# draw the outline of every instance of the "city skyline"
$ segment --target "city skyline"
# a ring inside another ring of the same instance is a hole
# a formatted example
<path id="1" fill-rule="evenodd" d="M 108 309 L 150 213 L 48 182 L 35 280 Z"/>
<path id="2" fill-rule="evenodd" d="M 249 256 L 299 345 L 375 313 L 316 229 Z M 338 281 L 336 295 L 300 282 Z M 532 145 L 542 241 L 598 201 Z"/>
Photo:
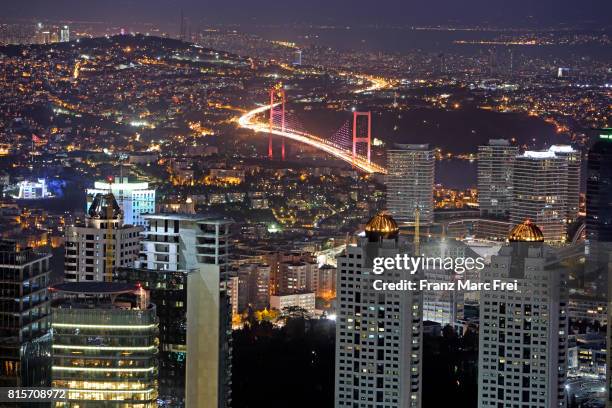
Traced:
<path id="1" fill-rule="evenodd" d="M 9 394 L 43 386 L 68 389 L 53 407 L 124 404 L 168 408 L 310 408 L 314 406 L 342 408 L 612 407 L 611 271 L 612 79 L 610 4 L 596 1 L 588 7 L 569 1 L 396 1 L 227 3 L 165 0 L 81 3 L 59 0 L 52 4 L 36 1 L 1 6 L 0 45 L 0 385 L 14 388 Z"/>

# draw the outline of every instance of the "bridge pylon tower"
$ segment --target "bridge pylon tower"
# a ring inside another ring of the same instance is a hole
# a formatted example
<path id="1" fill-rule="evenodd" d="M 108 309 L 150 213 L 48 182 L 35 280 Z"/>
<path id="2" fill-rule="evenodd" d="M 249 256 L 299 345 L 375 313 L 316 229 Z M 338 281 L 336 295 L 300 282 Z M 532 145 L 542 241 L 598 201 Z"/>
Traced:
<path id="1" fill-rule="evenodd" d="M 353 114 L 353 124 L 352 147 L 352 158 L 354 162 L 357 157 L 357 143 L 367 143 L 367 162 L 371 164 L 371 112 L 359 112 L 355 111 Z M 357 127 L 359 117 L 365 117 L 367 120 L 367 135 L 358 135 L 358 125 Z"/>
<path id="2" fill-rule="evenodd" d="M 281 117 L 280 121 L 281 131 L 285 131 L 286 127 L 285 114 L 285 102 L 286 98 L 285 91 L 281 84 L 280 84 L 270 88 L 270 107 L 269 128 L 270 130 L 268 144 L 268 158 L 273 161 L 273 150 L 272 131 L 275 125 L 274 122 L 274 118 L 275 104 L 277 103 L 277 99 L 280 99 L 280 103 Z M 282 136 L 281 159 L 285 161 L 285 138 Z"/>

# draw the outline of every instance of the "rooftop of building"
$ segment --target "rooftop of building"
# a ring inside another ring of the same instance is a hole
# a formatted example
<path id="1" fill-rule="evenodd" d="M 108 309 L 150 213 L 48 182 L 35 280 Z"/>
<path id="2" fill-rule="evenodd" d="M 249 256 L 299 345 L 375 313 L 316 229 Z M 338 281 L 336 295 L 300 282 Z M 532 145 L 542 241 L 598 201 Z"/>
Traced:
<path id="1" fill-rule="evenodd" d="M 95 282 L 66 282 L 59 284 L 53 285 L 50 289 L 55 292 L 59 293 L 86 294 L 114 294 L 133 293 L 141 289 L 140 285 L 135 284 L 112 282 Z"/>
<path id="2" fill-rule="evenodd" d="M 568 145 L 552 145 L 548 150 L 540 151 L 525 151 L 522 156 L 518 156 L 520 157 L 536 159 L 552 159 L 557 158 L 561 155 L 571 153 L 578 153 L 572 146 Z"/>
<path id="3" fill-rule="evenodd" d="M 155 306 L 150 304 L 148 298 L 148 291 L 142 288 L 141 284 L 133 284 L 114 282 L 67 282 L 52 286 L 48 289 L 52 297 L 51 307 L 65 309 L 89 309 L 112 310 L 141 310 L 153 308 Z"/>
<path id="4" fill-rule="evenodd" d="M 233 220 L 224 218 L 216 214 L 200 214 L 178 213 L 156 213 L 154 214 L 147 214 L 142 217 L 148 220 L 177 220 L 182 221 L 205 222 L 211 222 L 223 224 L 233 223 Z"/>
<path id="5" fill-rule="evenodd" d="M 508 238 L 509 242 L 544 242 L 544 236 L 540 228 L 536 224 L 529 220 L 525 220 L 524 222 L 515 226 L 510 232 Z"/>
<path id="6" fill-rule="evenodd" d="M 370 219 L 365 226 L 365 233 L 369 240 L 373 241 L 377 241 L 380 239 L 394 239 L 398 237 L 400 231 L 398 225 L 392 217 L 384 212 L 380 212 Z"/>

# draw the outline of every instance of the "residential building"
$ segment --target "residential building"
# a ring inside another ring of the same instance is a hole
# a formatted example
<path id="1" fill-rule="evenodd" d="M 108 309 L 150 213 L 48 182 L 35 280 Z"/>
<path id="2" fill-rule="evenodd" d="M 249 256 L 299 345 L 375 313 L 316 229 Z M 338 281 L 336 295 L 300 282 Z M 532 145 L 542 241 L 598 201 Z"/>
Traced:
<path id="1" fill-rule="evenodd" d="M 233 221 L 208 215 L 196 214 L 152 214 L 144 216 L 148 225 L 143 235 L 141 256 L 135 267 L 145 273 L 151 273 L 151 278 L 146 282 L 159 282 L 161 278 L 155 278 L 156 273 L 178 272 L 185 275 L 180 281 L 181 295 L 186 300 L 180 300 L 181 310 L 168 311 L 161 314 L 171 318 L 183 313 L 184 317 L 178 318 L 178 322 L 185 321 L 178 333 L 174 333 L 174 323 L 168 322 L 166 328 L 162 322 L 161 338 L 170 342 L 161 350 L 166 350 L 168 354 L 161 354 L 162 364 L 169 364 L 177 373 L 176 377 L 166 379 L 171 393 L 176 393 L 179 382 L 184 381 L 185 389 L 184 403 L 187 408 L 212 407 L 225 408 L 231 404 L 231 313 L 229 285 L 230 276 L 229 257 L 231 242 L 230 226 Z M 180 371 L 182 367 L 173 361 L 172 349 L 186 352 L 183 375 Z M 159 287 L 158 296 L 164 297 L 163 287 Z"/>
<path id="2" fill-rule="evenodd" d="M 541 228 L 546 242 L 553 243 L 566 242 L 567 224 L 568 180 L 568 160 L 564 157 L 560 157 L 550 150 L 541 152 L 527 151 L 522 155 L 516 157 L 513 180 L 513 202 L 509 220 L 514 224 L 519 224 L 528 219 L 533 221 Z"/>
<path id="3" fill-rule="evenodd" d="M 434 151 L 426 144 L 398 144 L 387 151 L 388 173 L 385 180 L 387 209 L 392 217 L 399 223 L 413 224 L 415 220 L 415 209 L 419 209 L 420 224 L 424 226 L 432 224 L 434 203 L 433 195 L 434 183 L 435 161 Z"/>
<path id="4" fill-rule="evenodd" d="M 568 363 L 568 267 L 562 266 L 555 250 L 544 244 L 545 234 L 532 222 L 526 221 L 514 227 L 509 236 L 509 244 L 502 247 L 498 255 L 493 256 L 490 265 L 481 272 L 481 282 L 487 284 L 516 283 L 517 289 L 491 288 L 480 292 L 479 368 L 478 373 L 478 407 L 496 407 L 512 405 L 528 408 L 566 407 L 565 386 Z"/>
<path id="5" fill-rule="evenodd" d="M 90 207 L 84 222 L 66 227 L 65 246 L 65 281 L 69 282 L 90 281 L 112 281 L 114 268 L 132 266 L 139 255 L 140 249 L 140 234 L 144 228 L 140 226 L 124 225 L 122 213 L 116 200 L 112 193 L 97 193 Z"/>
<path id="6" fill-rule="evenodd" d="M 314 315 L 316 306 L 315 304 L 316 300 L 315 293 L 309 292 L 305 292 L 303 293 L 297 293 L 278 295 L 272 295 L 270 298 L 270 307 L 282 312 L 289 308 L 298 308 L 306 310 L 309 314 Z"/>
<path id="7" fill-rule="evenodd" d="M 506 218 L 510 212 L 512 204 L 512 182 L 515 158 L 518 152 L 518 146 L 512 146 L 508 140 L 502 139 L 491 139 L 487 145 L 478 146 L 478 200 L 481 217 Z"/>
<path id="8" fill-rule="evenodd" d="M 373 260 L 377 257 L 390 257 L 409 252 L 409 244 L 400 238 L 398 225 L 389 215 L 378 214 L 366 224 L 364 237 L 355 245 L 349 245 L 345 254 L 338 257 L 338 281 L 336 337 L 335 408 L 403 407 L 422 407 L 422 300 L 419 291 L 379 291 L 374 288 L 374 281 L 381 280 L 388 282 L 404 280 L 417 280 L 421 278 L 420 274 L 411 275 L 407 270 L 387 270 L 381 275 L 373 274 Z"/>

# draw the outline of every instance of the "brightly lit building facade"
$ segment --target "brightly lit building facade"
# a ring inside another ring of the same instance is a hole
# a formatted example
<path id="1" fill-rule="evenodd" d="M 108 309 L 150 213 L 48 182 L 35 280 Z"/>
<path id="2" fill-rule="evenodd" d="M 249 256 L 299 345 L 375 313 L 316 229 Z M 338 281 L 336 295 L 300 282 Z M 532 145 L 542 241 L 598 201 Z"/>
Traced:
<path id="1" fill-rule="evenodd" d="M 515 162 L 513 180 L 513 201 L 509 220 L 514 224 L 518 224 L 527 219 L 534 221 L 542 230 L 546 243 L 557 243 L 566 241 L 567 224 L 577 211 L 577 199 L 579 192 L 580 175 L 579 156 L 570 147 L 554 146 L 548 151 L 527 151 L 516 157 Z"/>
<path id="2" fill-rule="evenodd" d="M 422 300 L 419 291 L 382 291 L 374 289 L 374 280 L 393 281 L 420 279 L 420 274 L 411 275 L 408 271 L 386 270 L 382 276 L 373 274 L 373 259 L 377 257 L 392 257 L 410 251 L 407 243 L 400 239 L 398 226 L 390 216 L 379 214 L 366 224 L 366 236 L 355 245 L 349 245 L 344 255 L 338 257 L 338 278 L 335 372 L 335 408 L 368 408 L 375 407 L 396 408 L 422 407 Z"/>
<path id="3" fill-rule="evenodd" d="M 29 200 L 47 198 L 51 196 L 50 192 L 49 192 L 47 187 L 47 183 L 45 179 L 39 179 L 35 181 L 30 181 L 26 180 L 19 182 L 18 187 L 18 195 L 14 198 Z"/>
<path id="4" fill-rule="evenodd" d="M 196 214 L 146 214 L 147 227 L 144 232 L 140 260 L 135 264 L 141 275 L 148 274 L 147 285 L 161 297 L 166 289 L 172 289 L 175 295 L 183 297 L 175 303 L 168 303 L 160 315 L 170 320 L 162 324 L 162 364 L 174 367 L 175 377 L 163 379 L 169 393 L 175 393 L 177 382 L 184 381 L 184 405 L 189 408 L 211 407 L 224 408 L 231 404 L 231 308 L 228 290 L 229 272 L 229 258 L 231 243 L 230 220 L 208 215 Z M 182 273 L 186 278 L 163 283 L 160 287 L 152 284 L 162 281 L 151 275 L 157 273 L 167 276 L 171 273 Z M 178 356 L 177 351 L 185 357 L 183 365 L 173 360 Z M 173 328 L 178 328 L 178 332 L 172 332 Z M 174 306 L 178 309 L 169 311 Z"/>
<path id="5" fill-rule="evenodd" d="M 53 388 L 67 389 L 67 401 L 56 403 L 58 407 L 127 407 L 152 408 L 157 407 L 157 382 L 158 324 L 155 306 L 149 302 L 148 292 L 138 285 L 106 282 L 61 283 L 52 287 L 51 323 L 52 329 L 52 356 L 51 379 Z"/>
<path id="6" fill-rule="evenodd" d="M 481 282 L 491 284 L 495 281 L 506 283 L 517 283 L 518 289 L 483 290 L 480 294 L 479 364 L 478 371 L 478 408 L 493 408 L 515 406 L 525 408 L 549 408 L 566 406 L 565 390 L 568 362 L 568 271 L 561 263 L 556 251 L 544 244 L 544 233 L 532 222 L 526 221 L 514 227 L 509 236 L 509 244 L 502 247 L 498 255 L 492 257 L 491 264 L 481 272 Z"/>
<path id="7" fill-rule="evenodd" d="M 84 222 L 66 227 L 65 244 L 65 281 L 69 282 L 90 281 L 112 281 L 113 268 L 131 266 L 138 257 L 140 250 L 140 234 L 144 227 L 139 226 L 125 225 L 123 221 L 122 213 L 116 200 L 112 193 L 97 193 L 90 207 Z"/>
<path id="8" fill-rule="evenodd" d="M 110 191 L 115 197 L 123 214 L 123 223 L 129 225 L 138 225 L 145 226 L 146 221 L 143 215 L 155 212 L 155 207 L 156 193 L 155 189 L 149 188 L 148 182 L 130 182 L 127 177 L 116 177 L 112 183 L 99 181 L 94 183 L 94 189 L 87 189 L 87 212 L 97 194 L 106 194 Z"/>
<path id="9" fill-rule="evenodd" d="M 434 151 L 426 144 L 398 144 L 387 151 L 388 173 L 385 180 L 386 190 L 386 202 L 390 215 L 399 223 L 414 224 L 416 209 L 420 210 L 420 225 L 432 225 L 434 215 L 433 211 L 434 205 L 433 191 L 434 187 L 435 156 Z"/>
<path id="10" fill-rule="evenodd" d="M 512 178 L 515 158 L 518 152 L 518 147 L 512 146 L 508 140 L 504 139 L 491 139 L 487 145 L 478 146 L 478 200 L 481 216 L 488 217 L 502 218 L 507 217 L 511 209 L 512 201 Z"/>

